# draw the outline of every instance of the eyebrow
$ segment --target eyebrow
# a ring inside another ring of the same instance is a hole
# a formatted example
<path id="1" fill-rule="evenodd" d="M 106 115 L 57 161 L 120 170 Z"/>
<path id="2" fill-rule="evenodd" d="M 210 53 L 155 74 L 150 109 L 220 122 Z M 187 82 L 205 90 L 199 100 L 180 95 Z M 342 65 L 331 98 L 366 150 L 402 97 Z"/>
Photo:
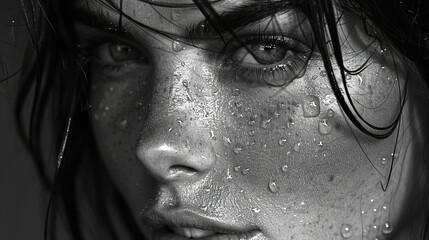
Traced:
<path id="1" fill-rule="evenodd" d="M 252 24 L 274 15 L 298 8 L 299 4 L 297 1 L 291 0 L 282 1 L 258 0 L 252 0 L 244 4 L 232 7 L 221 13 L 217 13 L 210 4 L 202 0 L 197 0 L 196 3 L 199 3 L 200 9 L 204 9 L 203 13 L 206 18 L 198 23 L 194 24 L 186 29 L 186 36 L 189 38 L 204 38 L 217 36 L 232 33 L 230 31 L 244 28 Z"/>
<path id="2" fill-rule="evenodd" d="M 196 0 L 192 6 L 204 9 L 203 13 L 206 18 L 185 28 L 184 37 L 188 39 L 207 39 L 215 37 L 219 37 L 225 34 L 229 34 L 234 30 L 246 27 L 254 23 L 279 13 L 298 8 L 297 0 L 291 0 L 276 1 L 268 0 L 251 0 L 241 5 L 230 7 L 219 14 L 214 10 L 212 5 L 214 2 L 219 4 L 222 0 L 214 1 L 202 1 Z M 125 18 L 151 31 L 163 34 L 160 30 L 155 29 L 138 22 L 132 18 L 124 14 L 115 20 L 106 12 L 100 9 L 92 9 L 84 6 L 73 9 L 73 18 L 77 21 L 90 27 L 100 29 L 109 33 L 127 38 L 130 40 L 136 40 L 135 34 L 133 34 L 133 30 L 121 23 L 121 19 Z M 158 1 L 155 5 L 161 7 L 172 7 L 171 3 L 167 3 Z M 153 2 L 145 0 L 135 0 L 139 2 L 144 2 L 149 4 L 153 4 Z M 167 32 L 162 35 L 171 36 L 175 35 Z M 191 4 L 187 4 L 186 7 L 191 7 Z M 199 6 L 198 3 L 204 4 Z"/>

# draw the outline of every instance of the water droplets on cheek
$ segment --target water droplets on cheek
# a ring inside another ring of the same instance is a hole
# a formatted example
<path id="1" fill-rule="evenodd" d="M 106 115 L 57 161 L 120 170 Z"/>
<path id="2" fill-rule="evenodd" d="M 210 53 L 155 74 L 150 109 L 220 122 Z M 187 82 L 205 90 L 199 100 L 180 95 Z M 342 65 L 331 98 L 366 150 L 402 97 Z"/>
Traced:
<path id="1" fill-rule="evenodd" d="M 268 186 L 269 190 L 273 193 L 277 193 L 279 191 L 279 187 L 277 185 L 276 181 L 275 181 L 272 179 L 271 179 L 268 184 Z"/>
<path id="2" fill-rule="evenodd" d="M 175 52 L 179 52 L 185 49 L 185 47 L 183 43 L 177 41 L 173 41 L 172 44 L 172 50 Z"/>
<path id="3" fill-rule="evenodd" d="M 329 124 L 327 119 L 322 119 L 318 124 L 318 129 L 319 133 L 323 135 L 327 135 L 331 133 L 332 129 L 332 126 Z"/>
<path id="4" fill-rule="evenodd" d="M 340 231 L 341 235 L 344 239 L 348 239 L 352 237 L 353 235 L 353 231 L 351 225 L 347 224 L 343 224 Z"/>
<path id="5" fill-rule="evenodd" d="M 308 118 L 313 117 L 317 117 L 320 113 L 320 101 L 319 97 L 312 95 L 307 95 L 306 97 L 305 95 L 304 101 L 302 105 L 304 117 Z"/>

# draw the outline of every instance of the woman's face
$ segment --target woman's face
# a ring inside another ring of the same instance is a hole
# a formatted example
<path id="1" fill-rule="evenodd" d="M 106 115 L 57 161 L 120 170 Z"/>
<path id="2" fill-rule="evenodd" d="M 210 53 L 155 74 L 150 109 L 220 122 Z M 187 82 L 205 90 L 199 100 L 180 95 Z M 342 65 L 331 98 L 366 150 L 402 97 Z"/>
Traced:
<path id="1" fill-rule="evenodd" d="M 80 23 L 76 25 L 83 41 L 97 39 L 91 58 L 91 87 L 92 123 L 95 140 L 102 159 L 115 183 L 144 231 L 155 240 L 197 238 L 214 235 L 203 239 L 367 239 L 385 238 L 399 220 L 391 200 L 401 207 L 404 200 L 393 194 L 394 190 L 402 191 L 395 177 L 398 173 L 394 167 L 388 190 L 384 192 L 381 186 L 387 183 L 397 131 L 385 140 L 377 140 L 362 133 L 344 115 L 330 86 L 323 62 L 317 50 L 311 55 L 312 42 L 310 23 L 297 8 L 258 18 L 260 11 L 251 13 L 258 1 L 222 1 L 212 5 L 222 16 L 229 19 L 226 23 L 237 35 L 237 40 L 227 34 L 221 39 L 214 28 L 207 23 L 198 8 L 169 8 L 152 5 L 140 1 L 124 0 L 122 9 L 125 14 L 149 28 L 140 28 L 125 17 L 122 18 L 123 34 L 119 37 L 108 32 L 111 26 L 97 30 Z M 400 92 L 399 87 L 405 78 L 404 70 L 393 67 L 390 49 L 384 49 L 364 32 L 361 23 L 346 12 L 337 25 L 346 67 L 354 71 L 365 64 L 366 68 L 359 74 L 346 76 L 348 90 L 359 113 L 371 124 L 385 126 L 393 122 L 399 111 Z M 103 12 L 108 23 L 117 24 L 120 20 L 117 14 L 93 0 L 88 3 L 93 12 Z M 78 11 L 88 11 L 86 0 Z M 179 35 L 195 39 L 172 39 Z M 92 25 L 98 21 L 79 19 Z M 172 35 L 167 37 L 155 31 L 162 31 Z"/>

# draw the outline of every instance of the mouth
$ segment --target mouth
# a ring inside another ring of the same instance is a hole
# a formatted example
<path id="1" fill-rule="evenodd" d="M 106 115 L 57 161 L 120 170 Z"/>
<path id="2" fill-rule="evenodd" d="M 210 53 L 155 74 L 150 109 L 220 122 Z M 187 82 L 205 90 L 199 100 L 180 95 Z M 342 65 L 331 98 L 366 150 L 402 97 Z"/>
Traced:
<path id="1" fill-rule="evenodd" d="M 154 232 L 153 236 L 153 240 L 184 240 L 188 239 L 211 240 L 253 240 L 262 239 L 262 233 L 257 230 L 253 230 L 248 232 L 234 233 L 221 233 L 208 230 L 194 228 L 182 227 L 165 227 Z"/>
<path id="2" fill-rule="evenodd" d="M 214 219 L 191 210 L 182 210 L 177 211 L 153 212 L 143 218 L 146 225 L 151 225 L 155 229 L 152 235 L 152 240 L 184 240 L 189 239 L 212 240 L 259 240 L 264 239 L 262 232 L 258 227 L 250 223 L 245 223 L 238 221 L 227 223 L 218 219 Z"/>

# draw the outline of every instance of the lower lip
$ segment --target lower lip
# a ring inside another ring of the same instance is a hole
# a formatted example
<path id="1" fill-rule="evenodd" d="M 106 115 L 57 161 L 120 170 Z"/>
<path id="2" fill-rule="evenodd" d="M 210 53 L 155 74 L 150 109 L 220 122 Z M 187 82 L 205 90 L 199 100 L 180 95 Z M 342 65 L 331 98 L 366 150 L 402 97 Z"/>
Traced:
<path id="1" fill-rule="evenodd" d="M 234 240 L 238 239 L 243 240 L 260 240 L 264 239 L 261 232 L 259 231 L 249 231 L 251 232 L 232 234 L 221 234 L 221 233 L 201 238 L 197 238 L 197 239 L 202 240 Z M 166 228 L 164 228 L 154 232 L 153 235 L 152 240 L 185 240 L 190 239 L 183 236 L 179 235 L 178 235 L 170 231 Z"/>

